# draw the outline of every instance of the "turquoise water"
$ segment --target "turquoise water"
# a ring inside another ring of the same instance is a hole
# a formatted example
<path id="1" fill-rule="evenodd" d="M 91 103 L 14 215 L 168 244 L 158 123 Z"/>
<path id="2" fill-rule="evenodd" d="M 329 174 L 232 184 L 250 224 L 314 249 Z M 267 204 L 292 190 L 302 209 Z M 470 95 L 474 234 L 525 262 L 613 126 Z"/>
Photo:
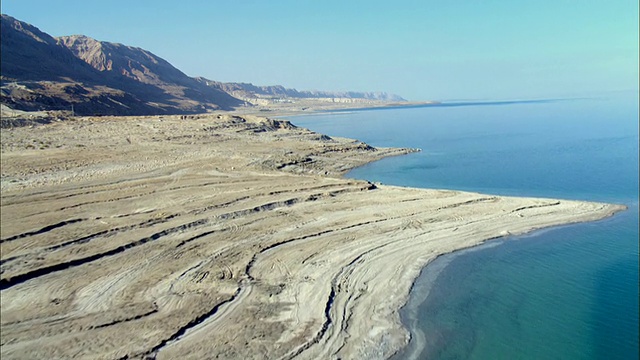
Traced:
<path id="1" fill-rule="evenodd" d="M 613 97 L 523 103 L 465 104 L 458 106 L 374 110 L 336 113 L 292 118 L 293 123 L 330 135 L 356 138 L 376 146 L 402 146 L 423 148 L 421 153 L 385 159 L 354 170 L 346 176 L 397 185 L 465 190 L 504 195 L 537 196 L 614 202 L 628 205 L 628 211 L 598 222 L 560 227 L 492 242 L 486 246 L 441 257 L 425 269 L 415 285 L 409 303 L 401 312 L 404 321 L 416 333 L 424 333 L 424 343 L 414 339 L 397 359 L 638 359 L 638 93 Z"/>

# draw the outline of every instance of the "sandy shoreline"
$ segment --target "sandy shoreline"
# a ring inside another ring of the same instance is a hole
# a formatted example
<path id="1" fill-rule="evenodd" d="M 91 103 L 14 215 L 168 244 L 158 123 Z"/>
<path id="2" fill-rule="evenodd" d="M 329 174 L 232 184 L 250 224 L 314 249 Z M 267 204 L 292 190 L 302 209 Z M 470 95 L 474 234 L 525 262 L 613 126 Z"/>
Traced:
<path id="1" fill-rule="evenodd" d="M 288 122 L 228 114 L 205 115 L 181 121 L 180 116 L 84 119 L 31 128 L 2 130 L 1 229 L 1 316 L 0 355 L 4 358 L 236 358 L 324 359 L 387 358 L 406 343 L 408 335 L 401 325 L 397 310 L 406 302 L 411 287 L 420 270 L 439 255 L 478 245 L 489 239 L 555 225 L 596 220 L 622 210 L 623 206 L 563 200 L 503 197 L 464 192 L 379 186 L 363 181 L 339 178 L 348 169 L 385 157 L 409 153 L 413 149 L 376 149 L 355 140 L 329 137 L 291 126 Z"/>
<path id="2" fill-rule="evenodd" d="M 273 117 L 278 116 L 291 116 L 314 115 L 330 112 L 357 111 L 376 109 L 395 108 L 409 108 L 441 104 L 437 101 L 406 101 L 398 102 L 376 101 L 358 102 L 348 103 L 320 101 L 312 99 L 295 99 L 295 101 L 288 103 L 272 103 L 258 106 L 235 109 L 232 113 L 242 115 L 249 115 Z"/>
<path id="3" fill-rule="evenodd" d="M 537 241 L 533 238 L 541 236 L 548 231 L 572 226 L 576 224 L 569 223 L 546 228 L 520 235 L 509 236 L 491 240 L 473 247 L 458 250 L 441 255 L 426 265 L 415 280 L 410 291 L 410 295 L 405 304 L 400 310 L 401 323 L 406 327 L 410 334 L 411 338 L 408 344 L 390 358 L 390 360 L 417 360 L 425 358 L 425 349 L 428 358 L 437 353 L 438 349 L 429 348 L 428 339 L 421 327 L 425 324 L 419 318 L 419 312 L 431 292 L 442 272 L 457 258 L 476 251 L 480 251 L 499 246 L 512 241 Z M 611 218 L 605 218 L 594 221 L 603 222 L 611 220 Z"/>

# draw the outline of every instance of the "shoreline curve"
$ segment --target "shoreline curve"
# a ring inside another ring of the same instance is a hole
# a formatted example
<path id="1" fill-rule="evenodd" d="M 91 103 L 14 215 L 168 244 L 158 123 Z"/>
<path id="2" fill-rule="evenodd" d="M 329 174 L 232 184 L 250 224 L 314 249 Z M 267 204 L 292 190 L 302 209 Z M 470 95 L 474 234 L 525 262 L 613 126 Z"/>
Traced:
<path id="1" fill-rule="evenodd" d="M 601 219 L 624 209 L 620 206 L 592 202 L 498 196 L 458 191 L 394 187 L 340 177 L 345 171 L 384 157 L 405 154 L 416 149 L 375 148 L 356 140 L 330 137 L 299 128 L 286 121 L 247 115 L 209 114 L 182 119 L 177 116 L 84 118 L 34 127 L 2 130 L 1 259 L 0 355 L 4 358 L 44 357 L 161 358 L 217 356 L 221 358 L 388 358 L 408 341 L 397 311 L 407 300 L 412 284 L 423 267 L 438 256 L 510 234 L 520 234 L 544 227 Z"/>

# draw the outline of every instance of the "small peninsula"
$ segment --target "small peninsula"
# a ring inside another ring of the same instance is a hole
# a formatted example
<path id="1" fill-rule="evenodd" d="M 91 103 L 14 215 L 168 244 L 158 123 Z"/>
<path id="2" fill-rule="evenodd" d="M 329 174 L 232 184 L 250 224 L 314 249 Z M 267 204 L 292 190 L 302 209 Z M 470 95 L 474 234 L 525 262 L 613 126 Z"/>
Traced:
<path id="1" fill-rule="evenodd" d="M 1 324 L 1 358 L 203 358 L 250 359 L 387 358 L 408 342 L 408 334 L 399 321 L 398 309 L 406 302 L 413 282 L 423 267 L 439 255 L 480 244 L 488 240 L 550 226 L 594 220 L 609 216 L 625 207 L 598 203 L 545 199 L 504 197 L 464 192 L 393 187 L 339 177 L 349 169 L 383 157 L 406 154 L 414 149 L 375 148 L 356 140 L 330 137 L 297 127 L 286 121 L 254 116 L 223 113 L 190 116 L 86 117 L 39 126 L 4 129 L 1 134 Z"/>

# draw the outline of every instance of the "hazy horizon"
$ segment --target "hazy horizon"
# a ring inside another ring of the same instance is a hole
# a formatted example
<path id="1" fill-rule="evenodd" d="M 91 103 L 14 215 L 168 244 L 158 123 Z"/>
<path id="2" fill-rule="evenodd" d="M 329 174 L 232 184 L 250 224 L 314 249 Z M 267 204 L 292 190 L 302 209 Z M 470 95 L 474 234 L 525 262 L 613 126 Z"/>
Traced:
<path id="1" fill-rule="evenodd" d="M 353 91 L 383 91 L 400 95 L 409 100 L 518 99 L 589 96 L 605 92 L 638 91 L 638 1 L 592 1 L 588 3 L 569 1 L 544 1 L 529 5 L 495 1 L 472 4 L 423 2 L 390 3 L 378 1 L 340 3 L 336 1 L 318 3 L 287 1 L 272 3 L 256 1 L 228 2 L 190 2 L 188 7 L 172 1 L 136 2 L 111 1 L 107 6 L 101 3 L 64 1 L 7 0 L 2 2 L 1 12 L 33 25 L 53 36 L 83 34 L 97 39 L 143 48 L 165 59 L 189 76 L 200 76 L 219 81 L 252 83 L 258 85 L 281 85 L 302 90 Z"/>

